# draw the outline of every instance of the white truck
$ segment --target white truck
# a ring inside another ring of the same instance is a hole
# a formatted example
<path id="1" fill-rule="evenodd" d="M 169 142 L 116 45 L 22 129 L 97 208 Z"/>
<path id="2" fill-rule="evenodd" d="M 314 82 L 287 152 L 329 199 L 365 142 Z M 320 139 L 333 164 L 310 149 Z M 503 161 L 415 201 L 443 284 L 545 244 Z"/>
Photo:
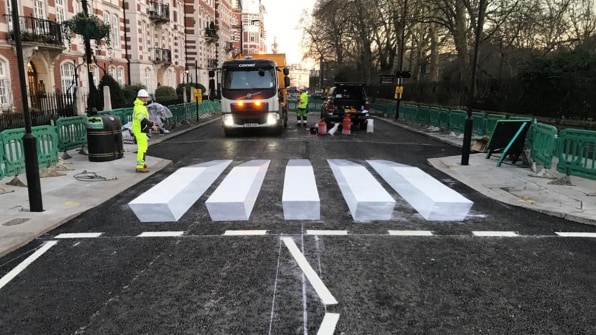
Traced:
<path id="1" fill-rule="evenodd" d="M 269 54 L 276 57 L 268 57 L 268 55 L 257 55 L 240 59 L 229 60 L 224 62 L 221 69 L 221 97 L 222 125 L 226 136 L 230 136 L 239 129 L 256 128 L 272 129 L 276 134 L 281 134 L 283 128 L 287 128 L 287 95 L 286 88 L 290 85 L 289 71 L 285 66 L 285 54 Z"/>

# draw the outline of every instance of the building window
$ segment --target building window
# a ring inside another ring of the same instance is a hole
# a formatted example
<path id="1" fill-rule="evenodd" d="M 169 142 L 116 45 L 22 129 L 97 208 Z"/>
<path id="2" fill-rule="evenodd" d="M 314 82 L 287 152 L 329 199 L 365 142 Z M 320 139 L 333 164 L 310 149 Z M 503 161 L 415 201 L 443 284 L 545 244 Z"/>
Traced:
<path id="1" fill-rule="evenodd" d="M 8 76 L 8 63 L 4 60 L 0 58 L 0 108 L 3 110 L 10 108 L 12 104 L 12 96 L 10 88 L 10 80 Z"/>
<path id="2" fill-rule="evenodd" d="M 110 67 L 109 65 L 108 72 L 109 76 L 110 76 L 115 79 L 116 77 L 116 67 L 112 65 Z"/>
<path id="3" fill-rule="evenodd" d="M 119 18 L 116 14 L 112 15 L 112 19 L 111 23 L 112 25 L 111 30 L 111 34 L 110 38 L 112 42 L 112 47 L 113 45 L 116 49 L 120 49 L 120 45 L 119 22 Z"/>
<path id="4" fill-rule="evenodd" d="M 66 20 L 66 13 L 64 5 L 64 0 L 55 0 L 56 8 L 56 21 L 58 22 L 62 22 Z"/>
<path id="5" fill-rule="evenodd" d="M 148 90 L 153 91 L 153 82 L 152 80 L 153 78 L 151 69 L 147 67 L 144 72 L 144 83 Z"/>
<path id="6" fill-rule="evenodd" d="M 116 79 L 118 83 L 122 86 L 124 86 L 124 69 L 121 65 L 119 68 L 118 66 L 117 72 Z"/>
<path id="7" fill-rule="evenodd" d="M 75 80 L 75 64 L 68 62 L 64 62 L 60 67 L 61 84 L 61 88 L 62 92 L 67 93 L 73 93 L 76 85 Z"/>

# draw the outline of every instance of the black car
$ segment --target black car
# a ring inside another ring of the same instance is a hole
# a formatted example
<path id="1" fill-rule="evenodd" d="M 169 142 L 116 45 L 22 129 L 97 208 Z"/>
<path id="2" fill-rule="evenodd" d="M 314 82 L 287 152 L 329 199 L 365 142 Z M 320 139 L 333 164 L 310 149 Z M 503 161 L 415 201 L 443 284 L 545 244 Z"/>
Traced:
<path id="1" fill-rule="evenodd" d="M 321 112 L 321 119 L 325 119 L 326 123 L 330 127 L 337 122 L 341 123 L 347 113 L 350 115 L 351 123 L 353 127 L 357 127 L 361 130 L 366 129 L 367 120 L 369 116 L 368 109 L 369 109 L 368 100 L 365 89 L 366 84 L 362 83 L 348 82 L 336 82 L 334 87 L 330 88 L 322 105 Z"/>

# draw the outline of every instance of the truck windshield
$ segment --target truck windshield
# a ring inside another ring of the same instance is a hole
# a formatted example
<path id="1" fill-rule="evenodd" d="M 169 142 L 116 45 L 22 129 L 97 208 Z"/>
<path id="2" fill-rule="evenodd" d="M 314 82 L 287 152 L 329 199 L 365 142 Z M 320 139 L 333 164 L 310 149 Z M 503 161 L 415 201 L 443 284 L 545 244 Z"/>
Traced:
<path id="1" fill-rule="evenodd" d="M 276 78 L 275 73 L 275 69 L 262 69 L 253 68 L 249 69 L 224 69 L 223 72 L 222 89 L 267 89 L 275 87 L 275 82 Z"/>

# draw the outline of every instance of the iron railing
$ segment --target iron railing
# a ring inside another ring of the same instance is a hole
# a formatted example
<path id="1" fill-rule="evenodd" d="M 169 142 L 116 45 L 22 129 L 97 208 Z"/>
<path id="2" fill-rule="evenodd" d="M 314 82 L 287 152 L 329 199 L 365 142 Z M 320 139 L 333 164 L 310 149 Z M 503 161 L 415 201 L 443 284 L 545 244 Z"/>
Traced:
<path id="1" fill-rule="evenodd" d="M 152 51 L 152 59 L 153 63 L 159 63 L 170 64 L 172 63 L 171 50 L 167 49 L 157 48 L 153 48 Z"/>
<path id="2" fill-rule="evenodd" d="M 65 93 L 59 91 L 55 92 L 29 94 L 27 97 L 29 103 L 32 126 L 49 125 L 51 121 L 59 118 L 75 116 L 75 96 L 71 93 Z M 20 128 L 25 126 L 23 113 L 19 112 L 4 112 L 0 114 L 0 131 L 7 129 Z"/>
<path id="3" fill-rule="evenodd" d="M 23 42 L 35 42 L 55 45 L 60 46 L 64 46 L 63 29 L 61 24 L 57 22 L 45 19 L 41 19 L 30 16 L 19 16 L 20 35 Z M 14 32 L 11 24 L 9 27 L 8 41 L 14 41 L 15 39 Z M 9 15 L 3 15 L 8 19 Z"/>
<path id="4" fill-rule="evenodd" d="M 164 4 L 154 1 L 148 1 L 148 7 L 147 12 L 150 19 L 156 23 L 164 23 L 170 21 L 170 12 L 168 4 Z"/>

